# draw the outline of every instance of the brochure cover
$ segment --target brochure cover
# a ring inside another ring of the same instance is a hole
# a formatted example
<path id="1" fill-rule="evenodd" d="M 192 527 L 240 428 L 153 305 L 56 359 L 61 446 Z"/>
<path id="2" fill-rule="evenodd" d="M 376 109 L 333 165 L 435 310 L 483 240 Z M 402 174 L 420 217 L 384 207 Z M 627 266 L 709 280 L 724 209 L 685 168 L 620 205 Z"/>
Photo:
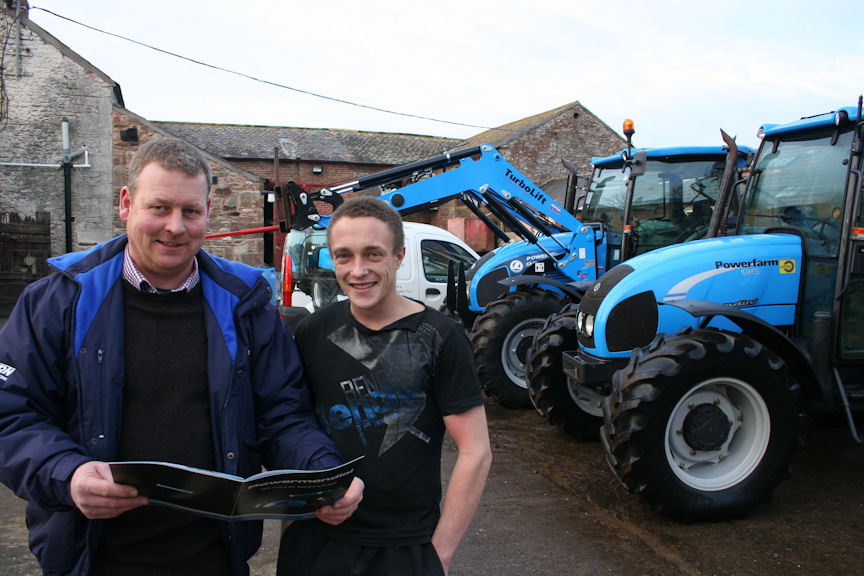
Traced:
<path id="1" fill-rule="evenodd" d="M 110 462 L 111 471 L 115 482 L 136 487 L 141 494 L 150 498 L 151 503 L 187 511 L 201 515 L 229 519 L 259 519 L 263 518 L 296 519 L 312 517 L 318 507 L 331 503 L 343 495 L 353 480 L 358 458 L 341 466 L 324 470 L 276 470 L 263 472 L 245 479 L 232 475 L 164 462 Z"/>

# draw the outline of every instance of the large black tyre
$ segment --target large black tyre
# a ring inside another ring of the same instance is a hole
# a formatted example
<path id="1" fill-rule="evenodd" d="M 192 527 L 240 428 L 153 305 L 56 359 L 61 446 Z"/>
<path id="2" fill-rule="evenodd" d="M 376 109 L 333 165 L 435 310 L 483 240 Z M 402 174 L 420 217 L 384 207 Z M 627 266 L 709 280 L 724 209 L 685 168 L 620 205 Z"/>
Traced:
<path id="1" fill-rule="evenodd" d="M 559 311 L 565 303 L 564 297 L 556 293 L 538 288 L 528 288 L 508 293 L 488 304 L 482 313 L 476 318 L 469 335 L 472 345 L 480 381 L 487 396 L 502 406 L 513 409 L 531 408 L 532 404 L 528 396 L 525 378 L 525 366 L 534 333 L 541 328 L 547 317 Z"/>
<path id="2" fill-rule="evenodd" d="M 798 386 L 792 381 L 782 360 L 749 336 L 710 329 L 687 329 L 673 336 L 658 336 L 646 349 L 634 351 L 628 366 L 614 374 L 611 393 L 604 401 L 605 424 L 601 434 L 608 462 L 623 484 L 667 517 L 684 522 L 744 517 L 759 503 L 768 501 L 777 484 L 789 476 L 789 465 L 798 445 Z"/>
<path id="3" fill-rule="evenodd" d="M 567 379 L 563 371 L 562 352 L 578 349 L 576 316 L 578 312 L 578 304 L 570 303 L 559 313 L 549 316 L 541 329 L 535 334 L 529 354 L 529 361 L 527 367 L 527 385 L 529 396 L 534 406 L 550 423 L 568 434 L 587 440 L 597 440 L 603 423 L 602 410 L 602 396 L 588 391 L 576 397 L 569 390 Z"/>
<path id="4" fill-rule="evenodd" d="M 340 289 L 335 277 L 322 277 L 311 280 L 311 285 L 310 296 L 312 304 L 314 310 L 318 310 L 332 303 L 337 301 L 337 297 L 340 292 Z"/>

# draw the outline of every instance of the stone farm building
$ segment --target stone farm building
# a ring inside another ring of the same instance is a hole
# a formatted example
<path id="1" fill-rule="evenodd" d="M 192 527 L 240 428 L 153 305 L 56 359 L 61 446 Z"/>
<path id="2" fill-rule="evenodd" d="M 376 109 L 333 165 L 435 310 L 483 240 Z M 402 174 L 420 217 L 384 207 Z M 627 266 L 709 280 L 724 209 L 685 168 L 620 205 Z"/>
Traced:
<path id="1" fill-rule="evenodd" d="M 579 168 L 580 175 L 589 175 L 591 157 L 611 154 L 623 148 L 624 139 L 577 101 L 482 133 L 464 141 L 440 137 L 342 130 L 151 121 L 126 108 L 120 85 L 27 17 L 27 3 L 18 14 L 15 0 L 2 0 L 0 7 L 0 39 L 2 74 L 0 97 L 0 317 L 7 313 L 25 284 L 51 272 L 44 259 L 71 250 L 84 250 L 125 231 L 116 211 L 120 188 L 125 184 L 128 162 L 139 146 L 152 138 L 181 137 L 201 148 L 213 168 L 210 232 L 235 231 L 274 223 L 266 191 L 273 185 L 291 180 L 311 190 L 467 146 L 483 143 L 494 145 L 508 161 L 559 200 L 567 174 L 562 158 Z M 209 240 L 205 248 L 216 254 L 258 266 L 271 265 L 278 261 L 279 239 L 259 234 Z M 434 211 L 411 217 L 456 230 L 466 230 L 457 223 L 470 217 L 453 202 Z M 491 235 L 468 238 L 481 252 L 492 247 Z"/>

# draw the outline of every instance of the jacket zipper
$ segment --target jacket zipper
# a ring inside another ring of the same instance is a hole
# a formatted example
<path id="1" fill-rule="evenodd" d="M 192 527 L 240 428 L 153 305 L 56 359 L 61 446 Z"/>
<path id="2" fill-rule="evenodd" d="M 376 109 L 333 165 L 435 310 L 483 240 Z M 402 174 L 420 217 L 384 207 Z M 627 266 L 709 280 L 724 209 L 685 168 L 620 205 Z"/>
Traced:
<path id="1" fill-rule="evenodd" d="M 104 353 L 104 348 L 100 347 L 97 352 L 98 376 L 96 384 L 96 397 L 97 403 L 96 407 L 97 419 L 97 430 L 101 430 L 97 438 L 101 443 L 105 438 L 104 402 Z M 93 439 L 94 443 L 97 439 Z"/>

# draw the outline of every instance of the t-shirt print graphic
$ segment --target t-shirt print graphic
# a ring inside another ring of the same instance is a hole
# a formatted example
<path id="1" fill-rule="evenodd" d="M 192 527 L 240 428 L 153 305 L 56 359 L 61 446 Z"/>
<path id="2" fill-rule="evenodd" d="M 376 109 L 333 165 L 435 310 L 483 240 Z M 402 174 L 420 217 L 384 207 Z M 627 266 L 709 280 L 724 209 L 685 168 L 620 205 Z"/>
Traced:
<path id="1" fill-rule="evenodd" d="M 330 334 L 328 339 L 364 366 L 370 372 L 341 383 L 346 403 L 349 408 L 365 446 L 368 438 L 363 429 L 385 424 L 386 430 L 377 453 L 382 455 L 409 432 L 427 444 L 430 440 L 429 436 L 414 426 L 426 405 L 426 395 L 420 382 L 424 375 L 417 362 L 416 351 L 422 347 L 422 342 L 411 342 L 415 335 L 408 331 L 396 330 L 369 335 L 361 335 L 355 326 L 345 324 Z"/>

